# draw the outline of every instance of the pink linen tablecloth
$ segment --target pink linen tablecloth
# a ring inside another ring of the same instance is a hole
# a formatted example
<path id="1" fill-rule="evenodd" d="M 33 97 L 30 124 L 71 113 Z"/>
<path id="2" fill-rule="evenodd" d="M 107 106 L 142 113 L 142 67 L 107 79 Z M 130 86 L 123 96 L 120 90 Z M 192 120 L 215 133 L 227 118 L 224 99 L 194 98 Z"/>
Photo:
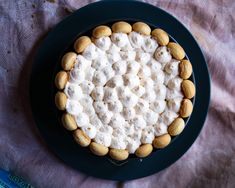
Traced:
<path id="1" fill-rule="evenodd" d="M 41 40 L 46 35 L 48 31 L 72 11 L 92 2 L 87 0 L 59 0 L 49 1 L 37 0 L 33 1 L 21 0 L 0 0 L 0 7 L 0 130 L 0 168 L 11 171 L 25 179 L 35 187 L 66 187 L 70 188 L 77 187 L 85 188 L 94 187 L 128 187 L 132 188 L 178 187 L 219 187 L 235 187 L 235 71 L 235 0 L 212 0 L 208 1 L 194 0 L 165 0 L 160 1 L 148 0 L 147 2 L 166 10 L 178 18 L 194 35 L 202 48 L 207 60 L 212 81 L 211 103 L 205 125 L 198 139 L 183 157 L 171 166 L 157 174 L 141 179 L 122 183 L 97 179 L 78 172 L 64 164 L 51 153 L 44 142 L 40 138 L 30 109 L 28 91 L 28 84 L 33 58 Z"/>

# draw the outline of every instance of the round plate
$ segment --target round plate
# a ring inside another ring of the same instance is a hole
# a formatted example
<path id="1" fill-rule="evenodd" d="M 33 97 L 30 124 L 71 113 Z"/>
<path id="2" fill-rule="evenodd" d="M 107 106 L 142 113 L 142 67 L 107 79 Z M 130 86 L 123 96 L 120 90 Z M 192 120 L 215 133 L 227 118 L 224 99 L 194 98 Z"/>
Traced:
<path id="1" fill-rule="evenodd" d="M 38 51 L 32 70 L 30 86 L 30 90 L 31 104 L 34 118 L 43 138 L 56 155 L 60 158 L 67 164 L 80 171 L 93 176 L 106 179 L 117 180 L 129 180 L 144 177 L 160 171 L 173 163 L 183 155 L 194 142 L 203 126 L 207 112 L 210 98 L 210 81 L 207 66 L 201 50 L 193 37 L 187 29 L 178 21 L 173 17 L 164 11 L 151 5 L 136 1 L 116 0 L 112 1 L 103 1 L 94 3 L 86 6 L 78 10 L 57 25 L 48 35 Z M 166 31 L 169 35 L 174 37 L 177 41 L 184 49 L 193 66 L 194 78 L 197 93 L 194 99 L 194 107 L 193 112 L 184 130 L 169 146 L 164 149 L 155 151 L 148 157 L 140 160 L 134 157 L 130 158 L 124 162 L 118 163 L 109 159 L 108 157 L 99 157 L 94 155 L 86 148 L 81 148 L 73 139 L 70 132 L 66 131 L 60 124 L 60 118 L 54 104 L 54 73 L 62 54 L 66 51 L 78 35 L 90 30 L 96 26 L 107 23 L 113 22 L 116 20 L 122 20 L 143 21 L 155 27 L 159 27 Z"/>

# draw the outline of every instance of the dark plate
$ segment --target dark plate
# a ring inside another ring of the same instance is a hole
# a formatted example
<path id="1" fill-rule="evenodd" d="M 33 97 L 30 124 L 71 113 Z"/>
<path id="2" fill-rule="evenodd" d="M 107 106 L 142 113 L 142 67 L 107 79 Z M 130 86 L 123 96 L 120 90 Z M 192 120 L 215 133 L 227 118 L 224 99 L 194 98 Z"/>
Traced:
<path id="1" fill-rule="evenodd" d="M 43 138 L 56 155 L 67 164 L 80 171 L 96 177 L 114 180 L 129 180 L 144 177 L 160 171 L 173 163 L 183 155 L 194 142 L 203 126 L 207 112 L 210 98 L 210 79 L 206 63 L 200 48 L 191 34 L 179 21 L 164 11 L 151 5 L 135 1 L 115 0 L 113 1 L 103 1 L 91 4 L 78 10 L 57 25 L 48 35 L 39 49 L 33 65 L 30 86 L 30 93 L 32 109 L 34 118 Z M 141 160 L 135 157 L 131 157 L 126 161 L 119 163 L 111 160 L 107 157 L 98 157 L 90 153 L 89 149 L 80 147 L 74 141 L 70 133 L 65 130 L 60 124 L 60 116 L 54 104 L 54 75 L 59 69 L 59 61 L 62 54 L 71 47 L 71 45 L 77 36 L 84 33 L 88 34 L 91 29 L 98 25 L 105 24 L 110 24 L 116 20 L 139 21 L 145 22 L 154 27 L 159 27 L 163 29 L 179 43 L 185 50 L 188 57 L 193 65 L 194 75 L 193 79 L 196 85 L 196 89 L 197 93 L 194 99 L 194 109 L 192 114 L 188 121 L 183 133 L 172 141 L 170 145 L 164 149 L 155 151 L 148 157 Z"/>

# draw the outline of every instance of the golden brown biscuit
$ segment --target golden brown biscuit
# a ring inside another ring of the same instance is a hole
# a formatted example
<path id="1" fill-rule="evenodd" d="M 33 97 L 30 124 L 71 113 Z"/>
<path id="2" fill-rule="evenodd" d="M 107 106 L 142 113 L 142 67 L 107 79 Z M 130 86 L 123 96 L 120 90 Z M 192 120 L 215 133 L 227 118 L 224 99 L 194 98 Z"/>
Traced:
<path id="1" fill-rule="evenodd" d="M 112 31 L 115 33 L 120 33 L 118 32 L 123 33 L 130 33 L 132 31 L 132 27 L 129 23 L 122 21 L 121 21 L 114 23 L 112 26 Z"/>
<path id="2" fill-rule="evenodd" d="M 72 69 L 77 57 L 77 54 L 73 52 L 69 52 L 65 54 L 62 59 L 61 64 L 62 68 L 67 71 Z"/>
<path id="3" fill-rule="evenodd" d="M 61 72 L 58 72 L 55 78 L 55 83 L 56 87 L 60 90 L 64 89 L 66 84 L 68 80 L 68 76 L 67 72 L 63 71 L 59 71 Z"/>
<path id="4" fill-rule="evenodd" d="M 95 142 L 92 142 L 90 145 L 90 149 L 92 152 L 93 153 L 98 156 L 103 156 L 107 154 L 109 150 L 108 147 L 106 147 L 102 145 Z"/>
<path id="5" fill-rule="evenodd" d="M 181 104 L 180 111 L 180 116 L 184 118 L 185 118 L 191 115 L 191 114 L 193 110 L 193 105 L 191 101 L 192 100 L 186 99 L 184 99 Z"/>
<path id="6" fill-rule="evenodd" d="M 80 146 L 85 147 L 89 146 L 90 142 L 91 144 L 91 139 L 81 130 L 80 129 L 76 129 L 73 133 L 73 136 L 75 140 Z"/>
<path id="7" fill-rule="evenodd" d="M 163 46 L 167 45 L 169 42 L 169 37 L 168 35 L 164 30 L 157 28 L 158 29 L 154 29 L 151 34 L 152 34 L 153 38 L 155 38 L 157 40 L 158 44 L 162 45 Z"/>
<path id="8" fill-rule="evenodd" d="M 75 120 L 74 116 L 68 113 L 64 113 L 62 116 L 62 123 L 65 128 L 70 131 L 76 130 L 78 128 Z"/>
<path id="9" fill-rule="evenodd" d="M 182 60 L 185 56 L 185 52 L 183 48 L 178 44 L 173 42 L 169 42 L 167 46 L 170 51 L 170 52 L 174 58 L 178 60 Z"/>
<path id="10" fill-rule="evenodd" d="M 87 36 L 82 36 L 80 37 L 76 40 L 74 44 L 74 48 L 77 53 L 82 53 L 86 48 L 88 46 L 91 44 L 91 39 Z"/>
<path id="11" fill-rule="evenodd" d="M 153 148 L 152 144 L 144 144 L 142 145 L 137 149 L 135 153 L 137 157 L 141 157 L 142 158 L 146 157 L 152 152 Z"/>
<path id="12" fill-rule="evenodd" d="M 134 31 L 140 33 L 144 35 L 150 35 L 151 31 L 151 29 L 146 23 L 142 22 L 137 22 L 135 23 L 134 23 L 132 27 Z"/>
<path id="13" fill-rule="evenodd" d="M 168 128 L 168 132 L 171 136 L 175 136 L 180 134 L 183 130 L 185 126 L 185 123 L 183 119 L 181 118 L 176 118 L 171 124 Z"/>
<path id="14" fill-rule="evenodd" d="M 106 37 L 110 36 L 112 33 L 111 29 L 107 26 L 102 25 L 100 26 L 99 26 L 94 29 L 92 33 L 93 37 L 97 38 Z"/>
<path id="15" fill-rule="evenodd" d="M 171 141 L 171 136 L 169 134 L 166 134 L 159 136 L 154 139 L 153 144 L 154 147 L 160 149 L 166 147 Z"/>
<path id="16" fill-rule="evenodd" d="M 183 80 L 181 84 L 181 87 L 184 94 L 186 98 L 190 99 L 194 97 L 195 95 L 195 91 L 196 93 L 195 88 L 195 86 L 193 82 L 189 80 Z"/>
<path id="17" fill-rule="evenodd" d="M 192 72 L 192 67 L 191 63 L 187 60 L 182 60 L 179 65 L 179 73 L 181 78 L 186 79 L 187 79 L 191 76 Z"/>
<path id="18" fill-rule="evenodd" d="M 58 91 L 55 96 L 55 101 L 56 107 L 60 110 L 65 110 L 67 99 L 66 95 L 62 92 Z"/>
<path id="19" fill-rule="evenodd" d="M 119 149 L 110 149 L 109 152 L 110 157 L 113 159 L 120 161 L 124 160 L 128 158 L 129 154 L 127 150 Z"/>

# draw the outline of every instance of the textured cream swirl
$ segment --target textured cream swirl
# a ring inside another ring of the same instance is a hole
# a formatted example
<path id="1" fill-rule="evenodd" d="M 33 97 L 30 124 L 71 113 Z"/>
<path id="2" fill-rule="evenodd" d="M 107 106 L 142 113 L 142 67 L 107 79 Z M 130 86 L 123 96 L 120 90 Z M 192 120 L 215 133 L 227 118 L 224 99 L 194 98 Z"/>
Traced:
<path id="1" fill-rule="evenodd" d="M 78 55 L 74 67 L 70 72 L 69 80 L 66 85 L 64 92 L 67 97 L 66 111 L 74 116 L 77 126 L 83 130 L 88 136 L 96 142 L 105 146 L 118 149 L 127 149 L 130 153 L 134 153 L 141 144 L 148 143 L 152 143 L 154 137 L 167 133 L 167 128 L 178 115 L 183 96 L 181 89 L 181 84 L 182 80 L 179 76 L 179 61 L 172 59 L 171 55 L 167 47 L 163 46 L 158 47 L 157 41 L 149 36 L 145 36 L 136 32 L 131 32 L 130 34 L 118 33 L 114 33 L 109 37 L 102 37 L 96 40 L 85 49 L 83 53 Z"/>

